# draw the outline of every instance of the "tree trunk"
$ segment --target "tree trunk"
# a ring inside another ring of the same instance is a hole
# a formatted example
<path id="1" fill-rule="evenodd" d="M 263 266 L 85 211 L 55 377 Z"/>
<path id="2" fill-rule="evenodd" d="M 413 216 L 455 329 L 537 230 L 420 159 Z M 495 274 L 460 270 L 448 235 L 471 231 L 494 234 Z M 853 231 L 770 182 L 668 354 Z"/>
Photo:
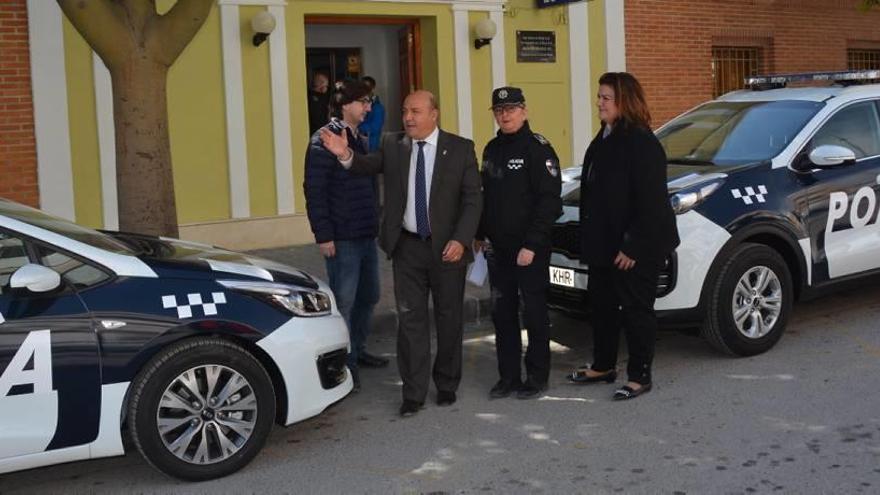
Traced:
<path id="1" fill-rule="evenodd" d="M 167 67 L 139 54 L 133 54 L 131 58 L 111 71 L 116 139 L 117 173 L 120 230 L 148 234 L 178 237 L 178 232 L 170 149 L 166 97 Z"/>

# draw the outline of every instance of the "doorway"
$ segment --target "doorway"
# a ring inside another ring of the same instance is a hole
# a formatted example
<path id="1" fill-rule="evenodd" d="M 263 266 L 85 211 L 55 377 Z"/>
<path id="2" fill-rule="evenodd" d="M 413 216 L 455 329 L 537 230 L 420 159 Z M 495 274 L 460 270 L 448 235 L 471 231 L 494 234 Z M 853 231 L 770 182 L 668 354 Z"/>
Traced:
<path id="1" fill-rule="evenodd" d="M 421 47 L 421 32 L 419 19 L 354 16 L 306 16 L 306 75 L 308 85 L 317 71 L 329 76 L 331 89 L 335 82 L 349 78 L 373 77 L 377 82 L 376 93 L 386 109 L 384 131 L 398 131 L 403 128 L 399 118 L 403 99 L 412 91 L 422 88 Z"/>

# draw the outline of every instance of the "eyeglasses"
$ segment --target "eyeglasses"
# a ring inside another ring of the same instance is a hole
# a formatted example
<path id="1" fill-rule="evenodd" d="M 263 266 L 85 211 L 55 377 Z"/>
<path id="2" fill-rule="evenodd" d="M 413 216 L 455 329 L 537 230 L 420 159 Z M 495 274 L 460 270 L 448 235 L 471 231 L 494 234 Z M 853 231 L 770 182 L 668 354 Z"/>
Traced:
<path id="1" fill-rule="evenodd" d="M 515 110 L 525 108 L 521 105 L 502 105 L 504 106 L 493 107 L 492 110 L 495 115 L 499 115 L 513 113 Z"/>
<path id="2" fill-rule="evenodd" d="M 364 97 L 356 100 L 364 104 L 371 104 L 373 100 L 372 97 Z"/>

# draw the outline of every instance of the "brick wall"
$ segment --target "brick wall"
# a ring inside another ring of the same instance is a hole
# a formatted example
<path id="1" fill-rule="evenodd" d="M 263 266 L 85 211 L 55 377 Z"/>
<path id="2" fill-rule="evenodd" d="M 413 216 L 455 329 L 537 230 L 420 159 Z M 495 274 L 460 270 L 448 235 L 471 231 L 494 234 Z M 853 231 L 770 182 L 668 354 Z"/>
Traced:
<path id="1" fill-rule="evenodd" d="M 857 10 L 858 0 L 625 0 L 627 70 L 635 75 L 645 87 L 655 127 L 697 104 L 713 97 L 711 51 L 713 46 L 761 46 L 764 59 L 761 70 L 778 73 L 847 69 L 847 48 L 880 45 L 880 8 L 867 13 Z"/>
<path id="2" fill-rule="evenodd" d="M 34 206 L 39 204 L 33 110 L 30 69 L 26 0 L 3 0 L 0 4 L 0 196 Z"/>

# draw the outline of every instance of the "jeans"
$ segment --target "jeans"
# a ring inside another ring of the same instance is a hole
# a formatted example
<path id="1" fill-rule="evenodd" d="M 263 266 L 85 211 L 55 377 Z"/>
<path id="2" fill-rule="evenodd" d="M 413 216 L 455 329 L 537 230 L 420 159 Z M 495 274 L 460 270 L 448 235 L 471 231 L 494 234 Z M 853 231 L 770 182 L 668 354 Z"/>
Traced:
<path id="1" fill-rule="evenodd" d="M 363 352 L 370 327 L 373 310 L 380 297 L 377 249 L 375 238 L 364 238 L 360 239 L 335 241 L 336 256 L 325 259 L 330 288 L 333 292 L 339 309 L 349 328 L 351 351 L 348 357 L 348 364 L 351 369 L 356 369 L 358 356 Z"/>

